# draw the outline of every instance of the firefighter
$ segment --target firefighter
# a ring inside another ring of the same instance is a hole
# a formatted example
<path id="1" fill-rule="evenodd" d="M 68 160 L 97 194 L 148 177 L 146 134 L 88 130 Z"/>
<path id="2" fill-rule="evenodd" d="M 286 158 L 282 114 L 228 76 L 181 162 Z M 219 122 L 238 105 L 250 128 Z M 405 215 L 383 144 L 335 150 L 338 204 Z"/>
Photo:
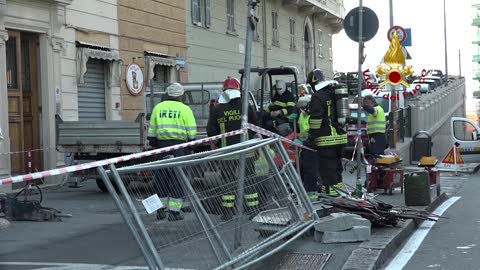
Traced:
<path id="1" fill-rule="evenodd" d="M 300 172 L 304 187 L 310 199 L 314 200 L 318 199 L 318 195 L 316 194 L 319 190 L 318 180 L 319 176 L 318 170 L 317 153 L 309 150 L 301 149 L 300 156 Z M 310 111 L 309 106 L 311 99 L 309 96 L 303 96 L 299 98 L 296 107 L 297 111 L 291 115 L 290 120 L 292 121 L 297 120 L 298 129 L 300 133 L 299 139 L 295 139 L 295 142 L 300 143 L 308 139 L 309 131 L 310 125 L 309 127 Z"/>
<path id="2" fill-rule="evenodd" d="M 335 187 L 339 189 L 343 189 L 342 176 L 343 169 L 341 161 L 343 147 L 347 142 L 347 136 L 345 131 L 338 122 L 335 101 L 335 81 L 325 81 L 323 74 L 320 69 L 315 69 L 308 74 L 307 81 L 315 92 L 312 96 L 310 104 L 309 136 L 305 143 L 308 146 L 317 150 L 317 161 L 319 173 L 322 185 L 322 192 L 332 195 L 339 195 L 332 187 Z"/>
<path id="3" fill-rule="evenodd" d="M 291 92 L 286 89 L 286 85 L 284 80 L 277 80 L 275 86 L 275 93 L 272 99 L 272 103 L 266 110 L 267 114 L 266 117 L 265 124 L 268 129 L 277 133 L 283 136 L 286 136 L 292 132 L 289 121 L 290 116 L 294 110 L 295 104 L 295 100 L 294 96 Z"/>
<path id="4" fill-rule="evenodd" d="M 375 99 L 372 95 L 364 96 L 362 109 L 369 113 L 367 120 L 367 133 L 369 137 L 369 154 L 374 155 L 383 155 L 386 147 L 386 136 L 385 138 L 386 123 L 385 114 L 383 108 L 379 105 L 377 103 Z"/>
<path id="5" fill-rule="evenodd" d="M 152 112 L 148 129 L 148 139 L 152 148 L 160 148 L 172 146 L 194 140 L 197 133 L 196 121 L 192 111 L 188 106 L 182 103 L 182 99 L 184 92 L 182 85 L 178 83 L 173 83 L 166 88 L 167 98 L 163 101 L 155 106 Z M 180 181 L 171 169 L 164 169 L 155 172 L 155 187 L 168 211 L 168 220 L 172 221 L 184 219 L 181 211 L 183 204 L 183 191 L 180 185 Z M 159 159 L 169 157 L 166 155 L 181 156 L 187 154 L 187 150 L 183 148 L 169 153 L 160 154 Z M 157 219 L 162 219 L 166 217 L 165 207 L 157 211 Z"/>
<path id="6" fill-rule="evenodd" d="M 242 104 L 240 87 L 240 83 L 238 79 L 229 76 L 224 82 L 221 95 L 217 104 L 212 108 L 207 125 L 207 136 L 214 136 L 224 133 L 241 129 Z M 236 196 L 237 182 L 235 180 L 237 177 L 236 170 L 238 167 L 238 157 L 223 161 L 223 166 L 230 166 L 230 168 L 221 168 L 222 178 L 226 181 L 224 193 L 221 198 L 222 202 L 222 218 L 226 220 L 230 219 L 234 213 Z M 247 184 L 245 190 L 245 204 L 247 208 L 258 206 L 258 193 L 251 188 L 253 184 Z M 230 145 L 235 144 L 240 142 L 240 135 L 220 139 L 217 143 L 217 147 L 224 147 Z M 249 123 L 256 124 L 257 120 L 256 114 L 253 108 L 249 105 L 248 114 Z M 246 162 L 246 166 L 254 167 L 252 157 L 247 157 Z M 253 170 L 246 170 L 246 177 L 247 181 L 253 177 L 247 173 Z"/>

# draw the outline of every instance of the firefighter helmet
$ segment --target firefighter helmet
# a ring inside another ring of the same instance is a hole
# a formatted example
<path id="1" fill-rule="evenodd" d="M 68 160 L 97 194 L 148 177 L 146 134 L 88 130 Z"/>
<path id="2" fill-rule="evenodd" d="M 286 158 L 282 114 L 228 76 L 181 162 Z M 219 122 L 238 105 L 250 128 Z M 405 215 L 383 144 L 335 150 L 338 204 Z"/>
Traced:
<path id="1" fill-rule="evenodd" d="M 307 83 L 311 86 L 312 90 L 316 91 L 315 90 L 315 85 L 316 85 L 321 82 L 325 81 L 325 79 L 323 73 L 320 69 L 314 69 L 308 74 L 307 79 Z"/>
<path id="2" fill-rule="evenodd" d="M 239 80 L 234 77 L 229 77 L 224 81 L 223 86 L 223 90 L 232 89 L 236 90 L 240 90 L 240 84 Z"/>
<path id="3" fill-rule="evenodd" d="M 299 98 L 297 102 L 297 107 L 301 109 L 303 109 L 307 108 L 311 100 L 310 96 L 303 96 Z"/>

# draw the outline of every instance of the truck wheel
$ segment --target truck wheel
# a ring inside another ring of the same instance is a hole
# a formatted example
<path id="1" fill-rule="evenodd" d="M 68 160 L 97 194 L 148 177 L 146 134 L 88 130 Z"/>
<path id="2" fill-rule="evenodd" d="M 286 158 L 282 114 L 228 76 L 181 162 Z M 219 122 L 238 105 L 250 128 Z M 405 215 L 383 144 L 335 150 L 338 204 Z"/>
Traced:
<path id="1" fill-rule="evenodd" d="M 96 181 L 97 187 L 103 192 L 107 193 L 108 191 L 108 190 L 103 181 L 103 179 L 99 178 L 97 178 Z M 116 183 L 112 182 L 111 182 L 114 188 L 117 193 L 119 192 L 119 189 Z"/>

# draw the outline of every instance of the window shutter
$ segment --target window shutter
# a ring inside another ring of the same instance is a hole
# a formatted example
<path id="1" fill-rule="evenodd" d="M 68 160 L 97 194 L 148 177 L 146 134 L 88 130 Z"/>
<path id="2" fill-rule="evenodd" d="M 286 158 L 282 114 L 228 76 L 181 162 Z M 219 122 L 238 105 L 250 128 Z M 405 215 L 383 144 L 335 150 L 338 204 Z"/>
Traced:
<path id="1" fill-rule="evenodd" d="M 191 0 L 192 5 L 191 8 L 192 24 L 198 24 L 199 20 L 198 15 L 199 4 L 199 0 Z"/>
<path id="2" fill-rule="evenodd" d="M 205 25 L 208 29 L 211 25 L 211 21 L 210 4 L 210 0 L 205 0 Z"/>

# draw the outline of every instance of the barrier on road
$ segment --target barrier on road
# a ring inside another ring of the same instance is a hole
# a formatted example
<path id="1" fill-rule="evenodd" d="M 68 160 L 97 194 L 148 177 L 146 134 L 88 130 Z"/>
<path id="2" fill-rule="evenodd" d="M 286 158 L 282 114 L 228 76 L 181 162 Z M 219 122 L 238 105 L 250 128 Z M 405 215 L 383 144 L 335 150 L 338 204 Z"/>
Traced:
<path id="1" fill-rule="evenodd" d="M 280 140 L 276 138 L 254 139 L 227 147 L 190 155 L 163 159 L 148 163 L 117 168 L 111 163 L 108 171 L 98 168 L 100 174 L 150 267 L 166 268 L 225 269 L 232 267 L 239 268 L 246 267 L 262 257 L 270 255 L 279 242 L 289 236 L 293 239 L 313 225 L 314 220 L 318 218 L 297 174 Z M 259 226 L 265 226 L 250 220 L 261 210 L 286 209 L 271 217 L 268 222 L 288 224 L 269 235 Z M 245 156 L 244 182 L 239 176 L 242 166 L 241 155 Z M 137 185 L 130 181 L 139 177 L 144 178 L 145 185 Z M 111 182 L 118 186 L 121 196 L 117 194 Z"/>

